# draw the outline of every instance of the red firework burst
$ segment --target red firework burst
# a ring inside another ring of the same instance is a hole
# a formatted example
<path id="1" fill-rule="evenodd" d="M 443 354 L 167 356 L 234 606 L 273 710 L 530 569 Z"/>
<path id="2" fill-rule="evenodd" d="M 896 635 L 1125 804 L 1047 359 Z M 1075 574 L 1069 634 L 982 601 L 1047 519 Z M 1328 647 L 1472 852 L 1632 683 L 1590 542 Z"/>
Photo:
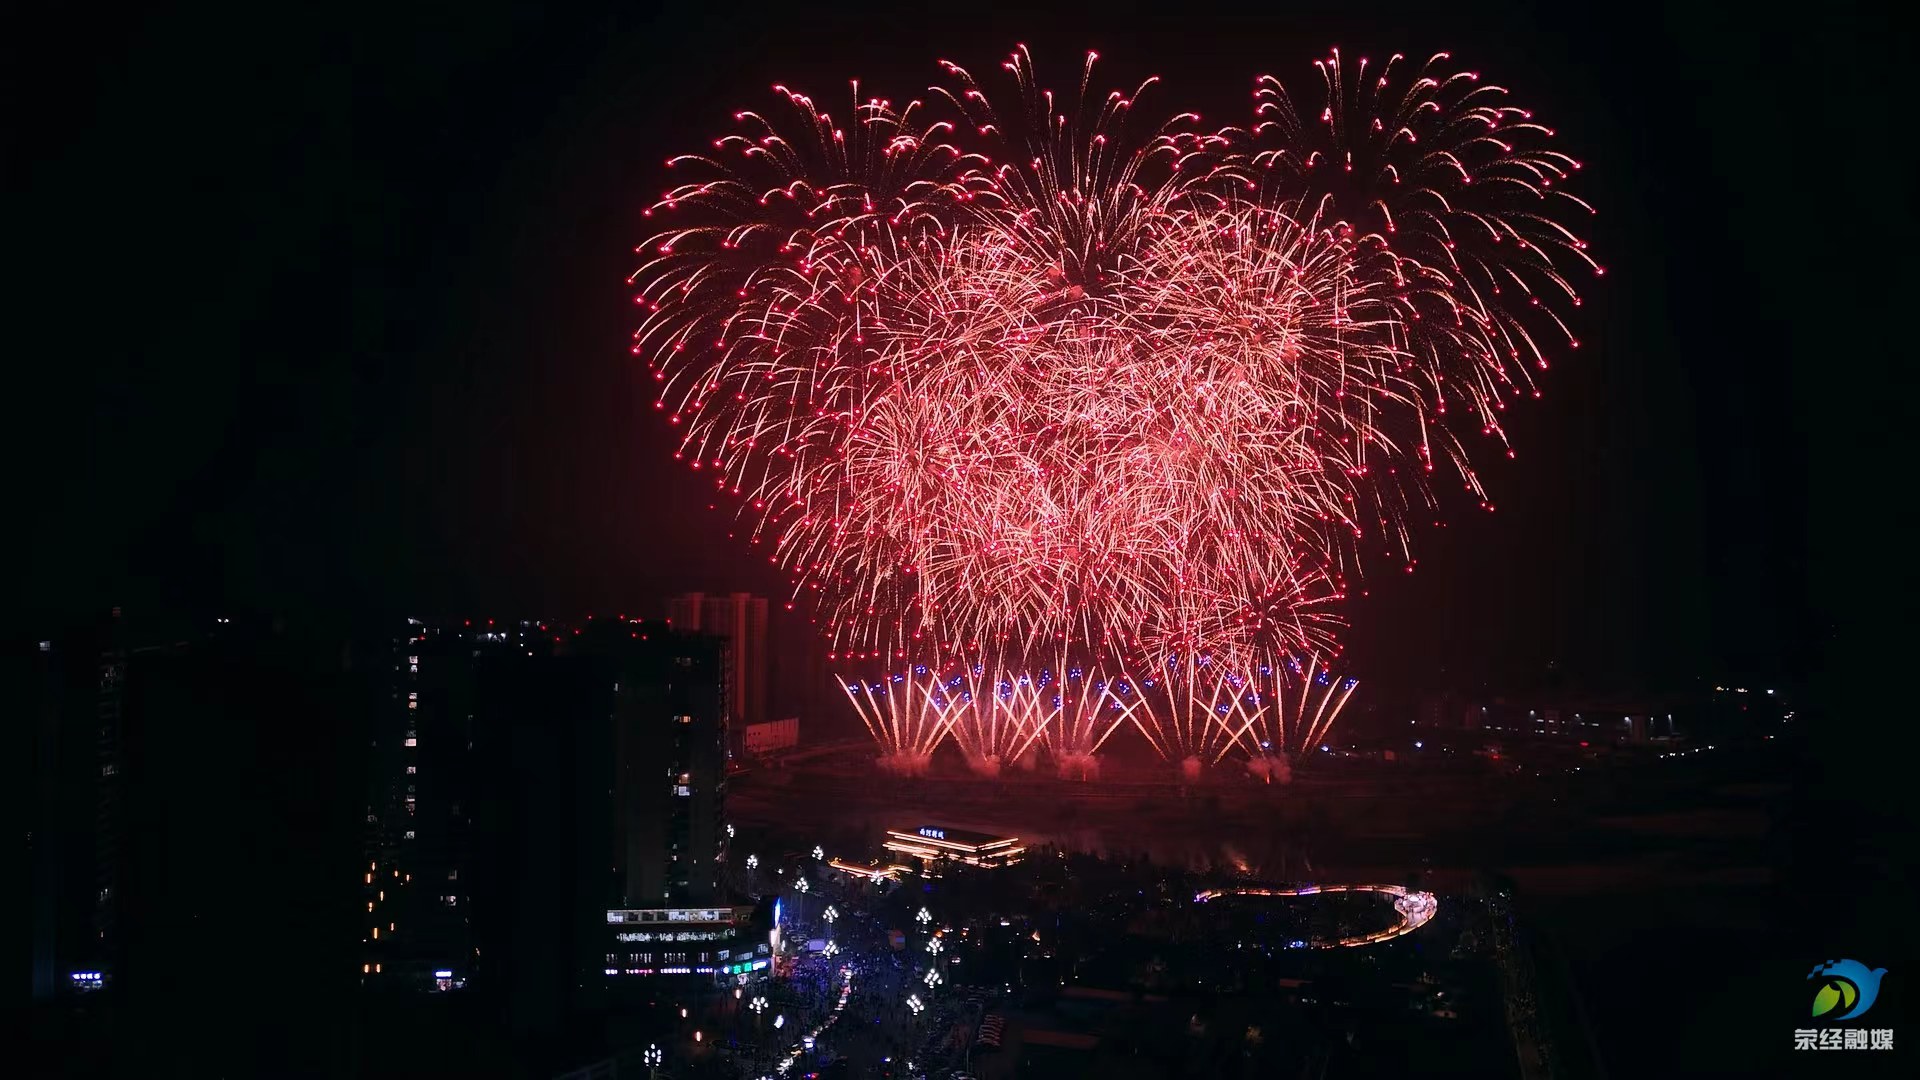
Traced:
<path id="1" fill-rule="evenodd" d="M 691 176 L 647 211 L 666 225 L 640 249 L 647 259 L 633 279 L 645 315 L 634 344 L 660 386 L 656 405 L 682 433 L 678 456 L 750 507 L 755 536 L 811 595 L 836 653 L 852 658 L 907 658 L 997 685 L 1006 670 L 1195 668 L 1167 717 L 1142 728 L 1169 756 L 1203 757 L 1246 740 L 1264 721 L 1220 719 L 1212 673 L 1230 685 L 1276 657 L 1337 654 L 1338 604 L 1363 546 L 1376 542 L 1411 565 L 1407 509 L 1434 503 L 1428 481 L 1442 463 L 1486 506 L 1465 446 L 1474 429 L 1505 446 L 1498 415 L 1570 337 L 1556 309 L 1580 302 L 1562 267 L 1600 270 L 1560 217 L 1591 209 L 1562 189 L 1580 164 L 1550 146 L 1552 132 L 1442 54 L 1424 64 L 1318 61 L 1322 105 L 1301 110 L 1276 78 L 1257 79 L 1250 125 L 1200 132 L 1191 113 L 1141 121 L 1141 88 L 1093 94 L 1091 54 L 1070 102 L 1039 88 L 1024 49 L 1007 61 L 1018 106 L 1002 114 L 968 72 L 951 63 L 924 102 L 854 96 L 837 118 L 803 94 L 777 87 L 787 121 L 744 111 L 708 154 L 668 162 Z M 940 683 L 915 683 L 913 720 L 877 731 L 895 754 L 924 755 L 949 730 L 978 757 L 1042 745 L 1086 755 L 1112 730 L 1096 719 L 1005 727 L 1007 716 L 1102 716 L 1105 705 L 956 710 Z"/>

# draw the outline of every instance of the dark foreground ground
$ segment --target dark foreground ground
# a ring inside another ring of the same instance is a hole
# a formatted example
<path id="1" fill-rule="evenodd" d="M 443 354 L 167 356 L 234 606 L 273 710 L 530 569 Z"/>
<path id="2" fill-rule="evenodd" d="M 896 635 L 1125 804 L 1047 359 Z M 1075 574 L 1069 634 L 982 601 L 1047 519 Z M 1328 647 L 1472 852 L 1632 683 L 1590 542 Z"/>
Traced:
<path id="1" fill-rule="evenodd" d="M 857 750 L 785 771 L 739 777 L 733 792 L 735 817 L 817 835 L 844 851 L 872 847 L 883 828 L 935 823 L 989 830 L 1091 851 L 1140 853 L 1158 862 L 1275 880 L 1396 881 L 1417 870 L 1439 891 L 1462 890 L 1489 874 L 1510 881 L 1540 983 L 1540 1012 L 1558 1051 L 1556 1077 L 1906 1075 L 1898 1030 L 1905 1009 L 1897 980 L 1911 907 L 1894 822 L 1830 821 L 1791 745 L 1770 745 L 1679 761 L 1655 761 L 1554 777 L 1497 773 L 1461 761 L 1424 769 L 1359 761 L 1306 770 L 1287 788 L 1150 784 L 1135 777 L 1097 785 L 1070 785 L 1023 773 L 985 781 L 951 767 L 911 782 L 874 777 Z M 1872 1024 L 1896 1029 L 1895 1052 L 1795 1052 L 1792 1030 L 1811 1025 L 1809 970 L 1818 962 L 1842 957 L 1889 969 Z"/>

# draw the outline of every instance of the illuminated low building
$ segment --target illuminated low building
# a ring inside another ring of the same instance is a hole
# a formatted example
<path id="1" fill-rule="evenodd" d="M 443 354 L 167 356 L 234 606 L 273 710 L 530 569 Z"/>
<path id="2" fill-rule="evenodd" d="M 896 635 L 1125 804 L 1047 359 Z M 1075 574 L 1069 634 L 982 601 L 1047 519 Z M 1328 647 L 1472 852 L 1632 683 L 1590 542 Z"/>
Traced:
<path id="1" fill-rule="evenodd" d="M 632 976 L 698 976 L 723 984 L 742 983 L 768 972 L 772 963 L 772 935 L 777 932 L 762 908 L 748 905 L 701 908 L 613 909 L 606 912 L 609 934 L 604 975 L 621 978 Z"/>
<path id="2" fill-rule="evenodd" d="M 877 883 L 884 881 L 898 881 L 903 875 L 912 871 L 913 867 L 896 863 L 884 863 L 877 860 L 866 864 L 851 862 L 836 857 L 827 860 L 827 864 L 830 868 Z"/>
<path id="3" fill-rule="evenodd" d="M 740 756 L 751 757 L 764 757 L 779 751 L 796 747 L 798 740 L 798 717 L 789 717 L 784 719 L 746 725 L 741 733 Z"/>
<path id="4" fill-rule="evenodd" d="M 939 864 L 950 860 L 985 868 L 1005 867 L 1020 862 L 1026 849 L 1017 837 L 997 837 L 990 834 L 940 826 L 921 826 L 910 830 L 888 830 L 883 847 L 887 850 L 919 860 L 926 872 L 937 872 Z"/>

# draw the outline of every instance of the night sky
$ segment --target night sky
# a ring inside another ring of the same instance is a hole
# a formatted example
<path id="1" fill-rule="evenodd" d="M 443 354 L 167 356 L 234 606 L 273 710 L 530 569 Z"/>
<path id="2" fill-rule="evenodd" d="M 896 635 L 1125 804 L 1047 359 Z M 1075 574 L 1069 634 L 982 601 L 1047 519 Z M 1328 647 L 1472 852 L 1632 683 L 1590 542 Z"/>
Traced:
<path id="1" fill-rule="evenodd" d="M 1089 47 L 1114 85 L 1159 72 L 1173 89 L 1161 101 L 1239 117 L 1256 72 L 1299 78 L 1330 44 L 1356 55 L 1446 50 L 1517 92 L 1587 164 L 1577 190 L 1600 208 L 1591 245 L 1609 271 L 1577 313 L 1582 349 L 1547 375 L 1544 398 L 1511 417 L 1518 461 L 1481 461 L 1498 514 L 1454 502 L 1447 530 L 1420 533 L 1418 574 L 1377 566 L 1352 614 L 1352 670 L 1387 682 L 1530 681 L 1553 659 L 1585 685 L 1627 687 L 1712 677 L 1804 680 L 1842 652 L 1835 628 L 1863 588 L 1891 588 L 1907 545 L 1887 538 L 1901 493 L 1862 471 L 1887 467 L 1894 424 L 1877 418 L 1904 355 L 1894 260 L 1911 228 L 1904 129 L 1891 122 L 1892 27 L 1839 2 L 1805 6 L 1791 23 L 1556 4 L 1497 13 L 1449 5 L 1260 4 L 1261 15 L 1202 15 L 1202 5 L 1085 5 L 1039 14 L 969 5 L 869 5 L 840 17 L 808 3 L 765 12 L 736 4 L 628 5 L 591 17 L 475 2 L 343 28 L 281 14 L 138 15 L 120 23 L 84 10 L 14 26 L 17 119 L 5 157 L 30 332 L 12 340 L 32 568 L 22 577 L 29 621 L 48 622 L 97 605 L 561 614 L 618 611 L 681 588 L 780 590 L 784 580 L 738 542 L 696 478 L 675 469 L 628 342 L 634 316 L 624 283 L 668 154 L 698 148 L 781 80 L 828 99 L 851 78 L 896 99 L 921 90 L 941 57 L 984 71 L 1025 41 L 1055 82 L 1070 81 Z"/>

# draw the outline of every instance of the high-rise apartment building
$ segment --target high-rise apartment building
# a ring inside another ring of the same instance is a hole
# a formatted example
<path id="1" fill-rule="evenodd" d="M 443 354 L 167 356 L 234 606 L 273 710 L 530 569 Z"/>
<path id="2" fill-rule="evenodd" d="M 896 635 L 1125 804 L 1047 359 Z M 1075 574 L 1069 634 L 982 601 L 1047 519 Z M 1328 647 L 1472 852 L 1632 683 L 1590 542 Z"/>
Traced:
<path id="1" fill-rule="evenodd" d="M 259 1054 L 284 1052 L 293 1018 L 312 1023 L 341 999 L 332 991 L 352 985 L 339 955 L 351 945 L 353 896 L 344 875 L 353 866 L 356 801 L 338 781 L 353 772 L 356 740 L 343 737 L 365 713 L 366 699 L 341 637 L 327 630 L 280 620 L 215 618 L 128 629 L 117 617 L 104 627 L 50 637 L 43 645 L 36 762 L 47 773 L 33 821 L 34 989 L 41 999 L 57 998 L 61 990 L 99 992 L 109 1005 L 63 1015 L 75 1020 L 112 1014 L 113 1038 L 99 1040 L 100 1067 L 109 1072 L 203 1070 L 263 1073 Z"/>
<path id="2" fill-rule="evenodd" d="M 365 931 L 361 976 L 368 983 L 451 990 L 466 981 L 476 960 L 470 908 L 476 855 L 473 820 L 476 800 L 487 797 L 478 759 L 477 699 L 481 666 L 492 662 L 521 663 L 552 654 L 555 636 L 544 624 L 527 621 L 505 623 L 483 620 L 409 621 L 393 637 L 369 735 L 370 787 L 367 803 L 365 864 L 361 867 Z"/>
<path id="3" fill-rule="evenodd" d="M 37 678 L 33 757 L 38 785 L 30 831 L 33 904 L 33 997 L 44 1000 L 69 991 L 89 991 L 104 987 L 113 975 L 120 876 L 121 782 L 124 767 L 122 719 L 129 647 L 119 607 L 111 615 L 79 631 L 36 643 Z"/>
<path id="4" fill-rule="evenodd" d="M 389 695 L 374 731 L 367 851 L 358 871 L 365 936 L 360 976 L 365 984 L 450 989 L 469 983 L 496 987 L 519 1023 L 545 1028 L 581 1004 L 600 982 L 615 947 L 633 952 L 633 927 L 616 926 L 610 912 L 719 909 L 726 840 L 724 816 L 730 645 L 717 637 L 676 631 L 663 623 L 610 619 L 567 628 L 550 624 L 410 623 L 393 645 Z"/>
<path id="5" fill-rule="evenodd" d="M 738 729 L 765 721 L 768 678 L 768 600 L 742 592 L 723 595 L 694 592 L 675 596 L 668 602 L 668 620 L 674 630 L 726 638 L 730 646 L 729 721 Z"/>
<path id="6" fill-rule="evenodd" d="M 647 624 L 644 641 L 630 636 L 623 644 L 613 632 L 607 656 L 615 676 L 611 717 L 617 774 L 614 791 L 620 902 L 610 907 L 629 908 L 710 903 L 718 899 L 720 872 L 726 846 L 724 823 L 730 643 L 702 634 L 676 632 L 658 624 Z"/>

